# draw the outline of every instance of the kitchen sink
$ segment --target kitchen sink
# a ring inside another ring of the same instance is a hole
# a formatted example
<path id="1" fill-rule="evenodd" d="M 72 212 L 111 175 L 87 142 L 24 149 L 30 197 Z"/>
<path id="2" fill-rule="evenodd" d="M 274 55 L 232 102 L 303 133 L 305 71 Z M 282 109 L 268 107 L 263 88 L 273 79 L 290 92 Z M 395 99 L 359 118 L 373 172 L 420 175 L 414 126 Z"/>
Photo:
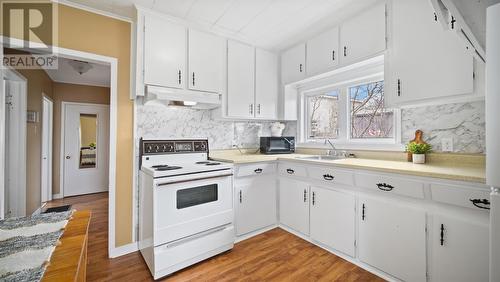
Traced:
<path id="1" fill-rule="evenodd" d="M 334 160 L 343 159 L 346 157 L 339 156 L 321 155 L 316 155 L 312 156 L 302 157 L 297 157 L 297 159 L 312 160 Z"/>

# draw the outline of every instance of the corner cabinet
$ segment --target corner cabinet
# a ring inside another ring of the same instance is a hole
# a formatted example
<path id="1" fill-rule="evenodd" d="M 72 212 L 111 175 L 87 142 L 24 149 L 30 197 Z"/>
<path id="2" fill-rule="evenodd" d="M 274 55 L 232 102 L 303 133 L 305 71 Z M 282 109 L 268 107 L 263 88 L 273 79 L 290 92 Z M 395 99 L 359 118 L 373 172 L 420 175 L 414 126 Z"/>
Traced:
<path id="1" fill-rule="evenodd" d="M 309 209 L 310 197 L 309 184 L 304 182 L 293 179 L 279 178 L 279 219 L 280 223 L 304 235 L 309 235 Z"/>
<path id="2" fill-rule="evenodd" d="M 341 57 L 340 57 L 342 64 L 349 64 L 367 58 L 383 51 L 386 49 L 386 24 L 385 5 L 378 5 L 358 15 L 342 24 L 340 31 L 340 47 Z"/>
<path id="3" fill-rule="evenodd" d="M 404 281 L 426 281 L 426 215 L 425 211 L 409 207 L 404 205 L 395 204 L 390 200 L 367 197 L 359 197 L 358 213 L 359 221 L 359 259 L 363 262 L 386 272 Z"/>
<path id="4" fill-rule="evenodd" d="M 473 93 L 473 58 L 458 37 L 449 31 L 443 30 L 441 23 L 435 20 L 434 11 L 429 1 L 411 0 L 392 1 L 392 10 L 391 14 L 392 22 L 392 47 L 386 60 L 385 85 L 386 106 L 389 107 L 425 99 Z"/>
<path id="5" fill-rule="evenodd" d="M 306 76 L 306 44 L 300 44 L 286 51 L 281 54 L 281 69 L 282 83 L 285 85 L 289 83 L 298 81 L 304 79 Z"/>

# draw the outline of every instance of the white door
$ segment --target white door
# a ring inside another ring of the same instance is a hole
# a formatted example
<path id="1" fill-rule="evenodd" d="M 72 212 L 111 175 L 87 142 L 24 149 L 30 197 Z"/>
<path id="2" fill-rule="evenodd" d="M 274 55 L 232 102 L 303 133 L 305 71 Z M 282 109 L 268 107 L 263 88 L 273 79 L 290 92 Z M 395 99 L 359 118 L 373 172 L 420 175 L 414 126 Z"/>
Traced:
<path id="1" fill-rule="evenodd" d="M 64 196 L 69 196 L 108 191 L 109 151 L 109 105 L 73 104 L 64 103 L 64 173 L 63 186 Z"/>
<path id="2" fill-rule="evenodd" d="M 278 58 L 276 54 L 262 49 L 256 48 L 256 66 L 255 73 L 256 77 L 255 88 L 255 116 L 258 118 L 269 119 L 273 119 L 277 118 L 278 96 Z"/>
<path id="3" fill-rule="evenodd" d="M 294 179 L 290 179 L 280 178 L 279 183 L 279 219 L 280 223 L 289 227 L 294 230 L 306 235 L 309 235 L 309 187 L 308 183 L 298 181 Z"/>
<path id="4" fill-rule="evenodd" d="M 259 176 L 253 177 L 243 180 L 235 186 L 236 214 L 236 227 L 238 236 L 270 226 L 276 223 L 276 181 L 272 175 L 270 176 Z"/>
<path id="5" fill-rule="evenodd" d="M 334 27 L 334 28 L 315 37 L 307 41 L 307 71 L 308 75 L 314 75 L 326 72 L 330 70 L 339 64 L 339 27 Z"/>
<path id="6" fill-rule="evenodd" d="M 302 80 L 305 76 L 306 71 L 305 67 L 305 63 L 306 49 L 305 44 L 300 44 L 282 53 L 281 58 L 282 83 L 285 84 Z"/>
<path id="7" fill-rule="evenodd" d="M 396 200 L 385 200 L 362 197 L 360 197 L 358 206 L 359 228 L 359 238 L 358 247 L 360 260 L 394 276 L 405 281 L 426 281 L 426 235 L 425 231 L 426 223 L 426 215 L 424 211 L 405 206 L 404 203 L 398 205 L 392 202 Z"/>
<path id="8" fill-rule="evenodd" d="M 431 242 L 432 250 L 431 277 L 431 281 L 488 281 L 489 277 L 489 224 L 487 220 L 480 221 L 470 220 L 444 215 L 434 215 Z"/>
<path id="9" fill-rule="evenodd" d="M 341 49 L 341 62 L 344 64 L 355 62 L 369 57 L 385 50 L 386 46 L 386 27 L 385 4 L 381 4 L 367 11 L 360 14 L 341 25 L 340 35 Z M 418 24 L 418 21 L 410 24 Z"/>
<path id="10" fill-rule="evenodd" d="M 186 65 L 187 45 L 186 30 L 184 27 L 177 25 L 158 17 L 150 16 L 145 17 L 144 52 L 144 84 L 178 88 L 183 88 L 186 75 Z"/>
<path id="11" fill-rule="evenodd" d="M 255 110 L 254 107 L 254 93 L 255 78 L 254 74 L 255 70 L 255 56 L 254 47 L 234 41 L 228 41 L 228 71 L 227 94 L 227 107 L 228 116 L 242 118 L 253 118 Z"/>
<path id="12" fill-rule="evenodd" d="M 310 218 L 311 238 L 323 244 L 353 257 L 355 256 L 355 196 L 350 194 L 317 187 L 311 187 L 311 216 Z"/>
<path id="13" fill-rule="evenodd" d="M 194 30 L 189 30 L 188 55 L 188 67 L 189 71 L 188 84 L 189 89 L 203 91 L 220 93 L 223 82 L 223 71 L 225 48 L 225 42 L 223 38 L 210 34 Z"/>
<path id="14" fill-rule="evenodd" d="M 385 84 L 386 90 L 385 94 L 386 106 L 393 106 L 399 103 L 454 95 L 469 94 L 473 92 L 473 58 L 465 48 L 463 43 L 456 35 L 442 29 L 442 25 L 434 20 L 434 11 L 430 2 L 417 0 L 399 0 L 393 1 L 392 26 L 392 50 L 390 54 Z"/>
<path id="15" fill-rule="evenodd" d="M 43 203 L 52 200 L 52 150 L 53 128 L 53 104 L 51 100 L 43 96 L 42 107 L 42 141 L 41 164 L 41 202 Z"/>

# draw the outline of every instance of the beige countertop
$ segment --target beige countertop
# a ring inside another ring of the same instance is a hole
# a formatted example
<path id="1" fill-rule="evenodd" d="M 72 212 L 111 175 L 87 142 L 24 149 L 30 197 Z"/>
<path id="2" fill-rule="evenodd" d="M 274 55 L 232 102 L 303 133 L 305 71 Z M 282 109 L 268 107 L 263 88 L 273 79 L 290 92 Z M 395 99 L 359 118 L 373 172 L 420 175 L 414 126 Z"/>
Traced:
<path id="1" fill-rule="evenodd" d="M 485 169 L 484 165 L 453 161 L 454 162 L 439 162 L 423 164 L 414 164 L 410 162 L 394 160 L 364 159 L 362 158 L 351 158 L 335 160 L 321 160 L 301 159 L 301 157 L 310 156 L 305 154 L 278 154 L 272 155 L 254 154 L 246 152 L 240 153 L 237 151 L 230 150 L 226 151 L 216 151 L 210 153 L 210 158 L 217 161 L 230 162 L 237 164 L 245 164 L 258 162 L 282 160 L 313 164 L 326 164 L 339 167 L 350 168 L 356 168 L 368 170 L 397 173 L 419 176 L 472 182 L 485 183 Z"/>

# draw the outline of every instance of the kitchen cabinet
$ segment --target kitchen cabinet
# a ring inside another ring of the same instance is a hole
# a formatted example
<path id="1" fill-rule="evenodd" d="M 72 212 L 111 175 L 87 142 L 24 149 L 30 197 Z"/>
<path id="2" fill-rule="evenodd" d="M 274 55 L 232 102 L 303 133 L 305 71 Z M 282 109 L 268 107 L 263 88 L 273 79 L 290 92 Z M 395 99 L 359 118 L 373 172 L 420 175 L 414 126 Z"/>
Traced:
<path id="1" fill-rule="evenodd" d="M 304 182 L 284 177 L 279 179 L 279 222 L 284 225 L 292 229 L 305 235 L 309 235 L 309 205 L 310 201 L 309 184 Z"/>
<path id="2" fill-rule="evenodd" d="M 306 46 L 304 43 L 296 46 L 282 53 L 281 58 L 281 68 L 282 82 L 284 85 L 304 79 L 306 75 Z"/>
<path id="3" fill-rule="evenodd" d="M 359 239 L 358 243 L 359 255 L 359 259 L 364 262 L 405 281 L 426 281 L 426 213 L 422 210 L 406 206 L 389 199 L 380 199 L 360 196 L 358 206 L 359 228 Z"/>
<path id="4" fill-rule="evenodd" d="M 341 25 L 340 36 L 341 60 L 342 64 L 347 64 L 356 62 L 386 50 L 386 27 L 385 4 L 380 4 L 352 18 Z M 408 23 L 415 25 L 418 21 Z"/>
<path id="5" fill-rule="evenodd" d="M 307 41 L 307 76 L 314 75 L 326 72 L 339 65 L 339 27 L 335 27 L 330 30 L 323 33 Z"/>
<path id="6" fill-rule="evenodd" d="M 310 235 L 313 240 L 353 257 L 355 256 L 355 196 L 351 194 L 318 187 L 311 187 L 311 195 L 310 200 L 311 204 L 310 215 Z"/>
<path id="7" fill-rule="evenodd" d="M 470 220 L 450 216 L 442 214 L 435 214 L 433 218 L 431 245 L 432 247 L 432 259 L 430 277 L 430 281 L 488 281 L 489 277 L 489 228 L 487 215 L 484 216 L 484 220 Z"/>
<path id="8" fill-rule="evenodd" d="M 255 76 L 255 55 L 254 48 L 251 46 L 230 40 L 228 43 L 227 53 L 228 59 L 227 108 L 228 116 L 240 118 L 253 118 L 255 109 L 254 110 Z"/>
<path id="9" fill-rule="evenodd" d="M 468 52 L 458 37 L 451 32 L 443 30 L 441 24 L 434 20 L 434 10 L 429 2 L 417 0 L 399 0 L 392 3 L 392 49 L 387 58 L 385 85 L 386 91 L 385 99 L 386 107 L 426 99 L 465 94 L 471 94 L 473 90 L 473 58 Z"/>
<path id="10" fill-rule="evenodd" d="M 222 37 L 199 31 L 190 29 L 188 33 L 188 68 L 189 72 L 188 83 L 188 88 L 192 90 L 220 93 L 223 82 L 223 71 L 225 48 L 225 41 Z"/>
<path id="11" fill-rule="evenodd" d="M 183 27 L 170 22 L 159 17 L 149 16 L 144 18 L 144 84 L 176 88 L 183 88 L 186 74 L 187 30 Z"/>
<path id="12" fill-rule="evenodd" d="M 255 117 L 265 119 L 277 119 L 278 95 L 278 58 L 276 54 L 259 48 L 257 48 L 255 52 Z"/>
<path id="13" fill-rule="evenodd" d="M 236 235 L 239 236 L 276 224 L 276 179 L 273 173 L 269 175 L 258 175 L 245 178 L 235 179 L 236 221 Z"/>

